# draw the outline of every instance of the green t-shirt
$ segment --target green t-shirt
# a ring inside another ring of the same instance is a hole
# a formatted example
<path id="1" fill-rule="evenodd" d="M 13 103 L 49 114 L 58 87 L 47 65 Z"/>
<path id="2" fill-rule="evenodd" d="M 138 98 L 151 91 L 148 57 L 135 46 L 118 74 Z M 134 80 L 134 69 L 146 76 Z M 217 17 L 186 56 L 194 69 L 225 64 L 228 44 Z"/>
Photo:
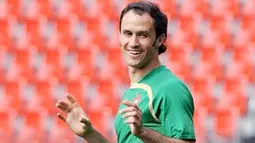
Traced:
<path id="1" fill-rule="evenodd" d="M 142 122 L 143 126 L 151 129 L 160 133 L 165 136 L 172 138 L 181 139 L 195 139 L 194 127 L 193 120 L 194 107 L 193 100 L 191 94 L 189 90 L 183 82 L 175 76 L 172 72 L 162 65 L 154 69 L 137 83 L 132 83 L 130 88 L 126 91 L 124 95 L 123 100 L 128 100 L 133 101 L 137 99 L 139 100 L 138 105 L 142 112 Z M 131 133 L 129 125 L 124 123 L 124 120 L 118 112 L 115 121 L 115 128 L 117 136 L 118 143 L 142 143 L 142 141 Z M 126 107 L 125 105 L 120 105 L 119 110 L 120 110 Z"/>

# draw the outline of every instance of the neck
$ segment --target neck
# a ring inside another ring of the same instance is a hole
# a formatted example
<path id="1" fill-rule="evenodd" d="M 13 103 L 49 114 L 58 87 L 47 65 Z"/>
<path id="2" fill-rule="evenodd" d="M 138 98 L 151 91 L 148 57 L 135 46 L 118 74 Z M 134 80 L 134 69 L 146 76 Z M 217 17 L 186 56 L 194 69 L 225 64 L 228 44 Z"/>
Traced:
<path id="1" fill-rule="evenodd" d="M 138 68 L 130 67 L 130 66 L 128 67 L 129 71 L 129 75 L 131 80 L 131 82 L 138 82 L 145 76 L 154 69 L 161 65 L 160 61 L 159 60 L 159 59 L 152 61 L 142 68 Z"/>

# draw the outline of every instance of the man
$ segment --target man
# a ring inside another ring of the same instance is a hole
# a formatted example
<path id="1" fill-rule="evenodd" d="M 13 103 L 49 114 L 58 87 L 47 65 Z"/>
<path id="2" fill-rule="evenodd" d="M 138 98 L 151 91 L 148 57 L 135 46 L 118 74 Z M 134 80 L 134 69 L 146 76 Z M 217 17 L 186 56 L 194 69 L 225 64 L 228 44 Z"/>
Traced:
<path id="1" fill-rule="evenodd" d="M 184 143 L 195 142 L 195 136 L 192 116 L 194 111 L 193 99 L 188 89 L 183 82 L 178 79 L 175 75 L 164 66 L 160 64 L 159 58 L 159 54 L 164 53 L 167 48 L 163 45 L 167 36 L 167 18 L 156 5 L 150 2 L 136 2 L 128 5 L 122 12 L 120 18 L 120 43 L 123 54 L 128 65 L 129 74 L 131 81 L 131 87 L 125 93 L 115 121 L 115 128 L 119 143 L 139 143 L 143 142 L 148 143 Z M 90 143 L 108 143 L 109 141 L 93 128 L 89 120 L 75 99 L 71 95 L 66 95 L 70 103 L 59 100 L 56 106 L 66 113 L 68 117 L 64 117 L 62 114 L 58 113 L 58 117 L 68 124 L 71 129 L 78 135 L 84 138 Z"/>

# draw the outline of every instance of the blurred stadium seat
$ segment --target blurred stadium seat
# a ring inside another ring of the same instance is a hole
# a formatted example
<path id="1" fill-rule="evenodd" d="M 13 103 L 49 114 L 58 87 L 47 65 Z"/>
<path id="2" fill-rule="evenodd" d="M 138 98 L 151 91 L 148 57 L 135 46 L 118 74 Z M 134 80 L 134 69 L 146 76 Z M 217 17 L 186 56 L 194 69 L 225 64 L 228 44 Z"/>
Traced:
<path id="1" fill-rule="evenodd" d="M 0 116 L 1 120 L 0 125 L 0 140 L 3 141 L 9 142 L 13 142 L 16 140 L 13 137 L 15 132 L 14 125 L 14 120 L 15 118 L 7 111 L 0 111 Z"/>

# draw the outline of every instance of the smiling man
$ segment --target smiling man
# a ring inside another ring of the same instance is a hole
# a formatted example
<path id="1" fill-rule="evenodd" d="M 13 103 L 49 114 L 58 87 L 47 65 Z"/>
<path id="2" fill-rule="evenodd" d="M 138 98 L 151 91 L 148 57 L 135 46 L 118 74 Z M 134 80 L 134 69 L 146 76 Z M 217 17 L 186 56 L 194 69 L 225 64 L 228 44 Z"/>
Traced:
<path id="1" fill-rule="evenodd" d="M 148 2 L 135 2 L 128 5 L 122 12 L 120 18 L 120 43 L 123 54 L 128 66 L 129 74 L 131 81 L 130 87 L 124 94 L 122 103 L 116 116 L 115 125 L 118 143 L 178 143 L 195 142 L 195 137 L 193 121 L 194 106 L 192 97 L 190 92 L 184 83 L 180 80 L 168 69 L 159 62 L 159 55 L 165 52 L 166 48 L 163 44 L 167 37 L 167 18 L 154 3 Z M 67 114 L 66 118 L 62 114 L 58 114 L 58 117 L 67 123 L 72 130 L 78 135 L 84 138 L 90 143 L 108 143 L 109 141 L 94 129 L 86 115 L 77 102 L 71 95 L 66 95 L 70 102 L 58 101 L 56 106 Z"/>

